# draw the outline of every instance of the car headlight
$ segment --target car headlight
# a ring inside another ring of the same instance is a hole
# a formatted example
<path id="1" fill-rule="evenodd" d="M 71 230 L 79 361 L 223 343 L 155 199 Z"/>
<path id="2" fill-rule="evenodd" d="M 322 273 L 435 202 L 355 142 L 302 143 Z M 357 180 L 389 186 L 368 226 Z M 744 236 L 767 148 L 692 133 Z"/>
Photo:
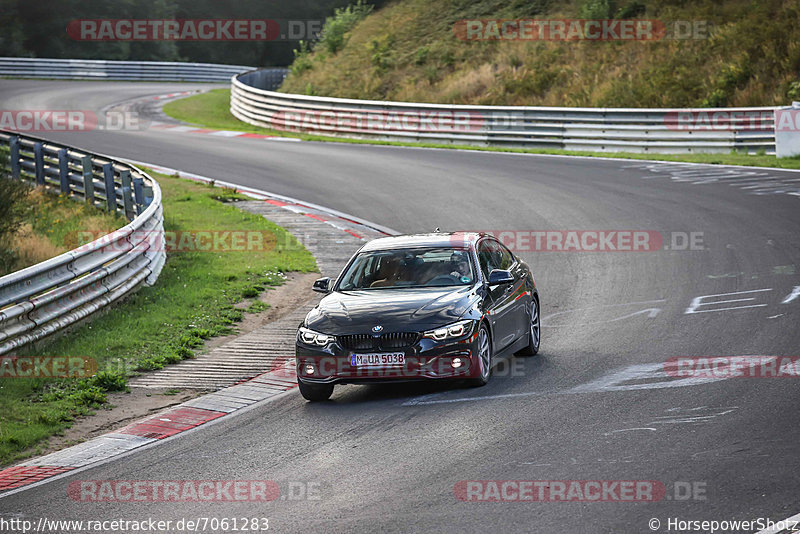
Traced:
<path id="1" fill-rule="evenodd" d="M 471 333 L 475 321 L 471 320 L 462 320 L 424 333 L 424 337 L 430 338 L 439 341 L 454 338 L 459 338 Z"/>
<path id="2" fill-rule="evenodd" d="M 330 335 L 320 333 L 301 326 L 298 331 L 298 339 L 302 342 L 308 345 L 324 346 L 335 340 L 335 337 Z"/>

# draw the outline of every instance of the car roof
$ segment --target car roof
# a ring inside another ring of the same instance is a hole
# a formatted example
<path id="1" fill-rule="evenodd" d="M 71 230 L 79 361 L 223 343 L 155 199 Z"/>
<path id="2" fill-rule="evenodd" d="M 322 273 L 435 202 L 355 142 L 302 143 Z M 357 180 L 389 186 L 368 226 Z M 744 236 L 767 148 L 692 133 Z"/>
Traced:
<path id="1" fill-rule="evenodd" d="M 437 233 L 415 234 L 394 236 L 376 239 L 365 244 L 361 251 L 371 251 L 403 248 L 434 247 L 471 248 L 485 234 L 476 232 L 451 232 L 449 233 Z"/>

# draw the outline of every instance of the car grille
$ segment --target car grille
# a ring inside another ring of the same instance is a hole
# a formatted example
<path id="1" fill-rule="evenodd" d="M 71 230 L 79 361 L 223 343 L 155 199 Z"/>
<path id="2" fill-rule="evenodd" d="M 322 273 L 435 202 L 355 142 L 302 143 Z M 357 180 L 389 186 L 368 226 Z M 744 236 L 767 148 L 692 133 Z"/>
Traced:
<path id="1" fill-rule="evenodd" d="M 419 339 L 419 334 L 415 332 L 400 332 L 396 333 L 389 333 L 378 336 L 366 334 L 345 335 L 338 337 L 339 342 L 346 350 L 383 350 L 406 349 L 416 344 Z"/>

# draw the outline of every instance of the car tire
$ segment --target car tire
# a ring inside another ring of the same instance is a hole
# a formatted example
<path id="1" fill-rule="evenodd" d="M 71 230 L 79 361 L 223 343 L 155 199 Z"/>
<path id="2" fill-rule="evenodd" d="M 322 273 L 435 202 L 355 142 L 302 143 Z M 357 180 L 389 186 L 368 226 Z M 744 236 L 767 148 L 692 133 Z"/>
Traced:
<path id="1" fill-rule="evenodd" d="M 521 355 L 528 356 L 533 356 L 537 354 L 539 350 L 541 341 L 541 323 L 539 303 L 538 298 L 534 296 L 531 302 L 530 324 L 528 334 L 529 342 L 527 347 L 523 348 L 520 352 Z"/>
<path id="2" fill-rule="evenodd" d="M 321 402 L 329 399 L 333 392 L 334 388 L 334 384 L 308 384 L 298 380 L 298 384 L 301 395 L 307 400 L 313 402 Z"/>
<path id="3" fill-rule="evenodd" d="M 478 335 L 479 345 L 479 368 L 481 372 L 479 377 L 470 379 L 466 383 L 472 387 L 480 387 L 487 384 L 491 375 L 492 362 L 493 358 L 490 334 L 486 325 L 481 324 Z"/>

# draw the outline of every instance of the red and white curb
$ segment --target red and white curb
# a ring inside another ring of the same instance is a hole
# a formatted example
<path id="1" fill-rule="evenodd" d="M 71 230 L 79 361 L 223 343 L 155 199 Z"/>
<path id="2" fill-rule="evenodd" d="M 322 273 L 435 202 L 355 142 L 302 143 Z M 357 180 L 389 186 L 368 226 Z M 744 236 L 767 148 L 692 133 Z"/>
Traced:
<path id="1" fill-rule="evenodd" d="M 241 409 L 288 391 L 296 387 L 296 376 L 292 370 L 281 369 L 260 375 L 250 380 L 192 400 L 126 426 L 116 431 L 97 437 L 85 442 L 20 464 L 0 471 L 0 497 L 8 495 L 26 486 L 106 460 L 146 445 L 168 438 L 231 414 Z"/>
<path id="2" fill-rule="evenodd" d="M 172 175 L 202 183 L 211 184 L 231 190 L 257 200 L 262 200 L 268 203 L 328 224 L 357 238 L 367 240 L 362 231 L 363 227 L 369 228 L 385 235 L 400 235 L 396 230 L 368 221 L 356 216 L 290 197 L 215 179 L 192 173 L 144 162 L 127 159 L 128 162 L 135 165 L 147 167 L 162 174 Z"/>
<path id="3" fill-rule="evenodd" d="M 273 135 L 251 133 L 238 131 L 209 129 L 186 125 L 181 125 L 154 121 L 149 125 L 148 130 L 156 130 L 165 131 L 173 133 L 180 133 L 203 134 L 221 137 L 236 138 L 268 139 L 277 141 L 296 142 L 302 141 L 300 139 Z"/>
<path id="4" fill-rule="evenodd" d="M 183 91 L 181 92 L 177 92 L 151 97 L 152 100 L 157 100 L 170 99 L 198 94 L 199 94 L 199 91 Z"/>
<path id="5" fill-rule="evenodd" d="M 203 134 L 221 137 L 236 138 L 266 139 L 278 141 L 295 142 L 301 141 L 300 139 L 273 135 L 251 133 L 239 131 L 210 129 L 182 124 L 175 124 L 158 121 L 153 121 L 148 128 L 150 130 L 157 130 L 175 133 Z M 142 100 L 170 100 L 193 95 L 201 93 L 203 91 L 183 91 L 150 97 Z"/>
<path id="6" fill-rule="evenodd" d="M 290 390 L 297 386 L 296 377 L 293 367 L 289 366 L 258 375 L 243 382 L 191 400 L 116 430 L 71 447 L 0 470 L 0 498 L 21 491 L 34 484 L 106 461 L 136 449 L 171 437 L 223 417 Z M 341 212 L 292 198 L 147 163 L 131 161 L 135 165 L 145 166 L 158 172 L 231 189 L 250 197 L 327 224 L 352 236 L 365 241 L 379 235 L 398 235 L 396 231 Z"/>

